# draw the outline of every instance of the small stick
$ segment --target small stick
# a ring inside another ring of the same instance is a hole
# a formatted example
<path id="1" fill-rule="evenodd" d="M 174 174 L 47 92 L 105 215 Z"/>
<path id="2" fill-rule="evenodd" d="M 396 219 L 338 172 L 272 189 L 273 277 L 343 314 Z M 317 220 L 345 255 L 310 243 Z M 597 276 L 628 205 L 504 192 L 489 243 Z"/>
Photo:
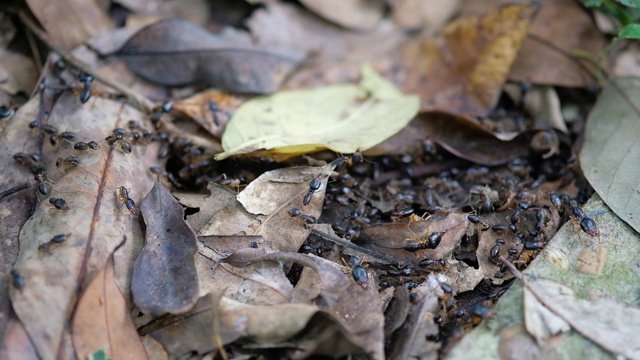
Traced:
<path id="1" fill-rule="evenodd" d="M 67 62 L 82 72 L 90 75 L 102 83 L 115 89 L 123 94 L 141 110 L 147 113 L 151 113 L 154 109 L 154 105 L 152 101 L 143 95 L 120 83 L 95 71 L 75 57 L 58 46 L 52 43 L 47 34 L 42 30 L 29 18 L 25 12 L 21 11 L 19 13 L 20 20 L 30 29 L 33 34 L 46 44 L 49 48 L 57 53 Z"/>
<path id="2" fill-rule="evenodd" d="M 384 261 L 390 264 L 395 265 L 399 265 L 399 262 L 395 259 L 386 255 L 382 254 L 354 244 L 350 242 L 340 238 L 316 229 L 311 229 L 311 233 L 312 233 L 324 239 L 357 251 Z"/>
<path id="3" fill-rule="evenodd" d="M 26 183 L 19 185 L 4 191 L 0 192 L 0 199 L 6 197 L 23 190 L 27 189 L 31 187 L 30 183 Z"/>

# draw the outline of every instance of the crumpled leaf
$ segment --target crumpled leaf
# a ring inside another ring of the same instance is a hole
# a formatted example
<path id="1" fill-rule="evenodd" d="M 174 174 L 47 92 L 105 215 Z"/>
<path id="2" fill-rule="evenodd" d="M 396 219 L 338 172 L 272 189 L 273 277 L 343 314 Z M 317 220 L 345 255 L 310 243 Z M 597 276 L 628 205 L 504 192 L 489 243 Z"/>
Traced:
<path id="1" fill-rule="evenodd" d="M 430 32 L 435 32 L 441 29 L 450 19 L 454 14 L 458 12 L 462 1 L 458 0 L 437 1 L 428 3 L 421 0 L 401 0 L 391 3 L 392 9 L 391 17 L 394 22 L 403 28 L 416 29 L 423 29 Z"/>
<path id="2" fill-rule="evenodd" d="M 96 134 L 110 134 L 115 127 L 125 127 L 130 118 L 145 123 L 146 115 L 115 100 L 95 97 L 82 106 L 76 94 L 65 92 L 58 97 L 48 118 L 49 124 L 54 125 L 61 131 L 74 131 L 77 141 L 96 140 L 102 148 L 97 151 L 79 152 L 73 149 L 73 144 L 62 142 L 54 147 L 47 141 L 40 143 L 47 177 L 54 184 L 48 196 L 42 197 L 33 214 L 20 231 L 20 252 L 14 266 L 25 279 L 26 285 L 20 290 L 13 289 L 10 293 L 13 307 L 37 349 L 39 357 L 49 360 L 58 354 L 73 353 L 68 324 L 78 292 L 104 267 L 107 259 L 126 233 L 127 241 L 115 255 L 117 284 L 128 299 L 130 273 L 133 265 L 132 256 L 141 248 L 143 239 L 138 219 L 129 213 L 117 196 L 117 190 L 121 185 L 129 189 L 129 196 L 136 201 L 151 188 L 152 179 L 146 168 L 151 165 L 143 155 L 143 151 L 154 151 L 156 145 L 134 146 L 131 154 L 124 154 L 119 147 L 111 147 Z M 59 234 L 71 234 L 65 242 L 42 252 L 37 248 Z M 78 155 L 80 166 L 68 168 L 56 168 L 56 159 Z M 69 210 L 57 210 L 48 206 L 50 197 L 66 199 Z M 32 133 L 21 139 L 38 138 L 37 129 L 29 129 Z M 32 117 L 23 119 L 22 126 L 27 130 Z M 38 107 L 38 98 L 33 98 L 34 105 L 25 105 L 25 109 Z M 95 66 L 99 68 L 104 64 L 95 62 Z"/>
<path id="3" fill-rule="evenodd" d="M 494 10 L 483 16 L 458 19 L 447 25 L 438 38 L 424 37 L 408 42 L 398 54 L 400 71 L 390 69 L 391 76 L 404 92 L 420 94 L 422 111 L 435 110 L 474 116 L 487 114 L 495 105 L 513 62 L 528 31 L 529 21 L 534 9 L 532 5 L 511 5 Z"/>
<path id="4" fill-rule="evenodd" d="M 640 232 L 640 216 L 638 204 L 640 200 L 640 184 L 637 180 L 640 176 L 640 169 L 637 165 L 640 161 L 640 146 L 637 141 L 637 136 L 640 132 L 640 79 L 634 78 L 617 78 L 606 84 L 588 118 L 585 133 L 585 139 L 580 155 L 580 163 L 585 176 L 594 189 L 614 212 L 636 230 Z"/>
<path id="5" fill-rule="evenodd" d="M 173 104 L 174 110 L 181 112 L 194 120 L 207 131 L 219 139 L 222 135 L 227 123 L 233 114 L 241 104 L 247 100 L 246 96 L 235 95 L 215 90 L 207 90 L 193 95 L 188 98 L 176 101 Z M 218 108 L 218 111 L 212 110 L 211 105 L 213 101 Z"/>
<path id="6" fill-rule="evenodd" d="M 453 154 L 467 160 L 483 165 L 492 166 L 504 164 L 516 158 L 527 156 L 529 149 L 529 143 L 533 133 L 529 131 L 507 140 L 499 138 L 494 134 L 481 126 L 478 122 L 467 117 L 439 111 L 431 111 L 419 115 L 398 133 L 385 141 L 366 151 L 365 154 L 369 156 L 412 153 L 421 149 L 425 139 L 431 139 Z"/>
<path id="7" fill-rule="evenodd" d="M 393 346 L 390 351 L 390 358 L 397 359 L 407 359 L 411 358 L 428 359 L 437 359 L 440 344 L 427 340 L 429 335 L 437 335 L 439 331 L 439 327 L 434 321 L 434 315 L 439 308 L 438 297 L 443 295 L 439 284 L 447 281 L 446 277 L 432 273 L 428 275 L 427 280 L 418 286 L 414 291 L 420 299 L 420 303 L 416 306 L 411 307 L 405 324 L 394 337 L 399 341 L 394 341 Z"/>
<path id="8" fill-rule="evenodd" d="M 170 86 L 177 86 L 191 84 L 205 84 L 224 90 L 242 93 L 253 93 L 264 94 L 276 91 L 281 81 L 297 64 L 299 57 L 273 53 L 267 49 L 261 49 L 253 46 L 247 34 L 230 30 L 215 34 L 183 19 L 167 19 L 143 28 L 131 38 L 117 53 L 137 75 L 155 83 Z"/>
<path id="9" fill-rule="evenodd" d="M 187 311 L 197 302 L 199 291 L 198 279 L 194 262 L 194 256 L 197 251 L 197 240 L 195 234 L 183 219 L 183 210 L 181 206 L 162 185 L 158 178 L 153 188 L 142 202 L 140 208 L 146 224 L 146 243 L 134 264 L 131 289 L 134 301 L 140 308 L 142 312 L 157 316 L 167 313 L 177 314 Z"/>
<path id="10" fill-rule="evenodd" d="M 147 354 L 131 318 L 126 301 L 114 280 L 114 263 L 112 257 L 104 269 L 94 278 L 82 295 L 75 310 L 72 326 L 74 347 L 78 358 L 85 359 L 97 349 L 104 349 L 107 355 L 119 359 L 144 359 L 148 358 Z"/>
<path id="11" fill-rule="evenodd" d="M 640 316 L 640 309 L 635 308 L 604 296 L 594 300 L 579 299 L 571 288 L 551 280 L 540 278 L 534 281 L 529 281 L 525 286 L 533 293 L 536 298 L 556 315 L 564 320 L 575 330 L 612 353 L 632 359 L 640 359 L 640 348 L 637 343 L 637 335 L 640 331 L 640 322 L 636 321 Z"/>
<path id="12" fill-rule="evenodd" d="M 310 90 L 286 91 L 267 97 L 253 99 L 238 109 L 229 123 L 221 141 L 225 152 L 216 155 L 216 159 L 220 160 L 234 155 L 251 153 L 274 158 L 280 161 L 299 155 L 326 149 L 341 153 L 351 153 L 361 150 L 365 150 L 381 142 L 401 130 L 418 113 L 418 97 L 402 95 L 390 82 L 376 74 L 370 66 L 363 65 L 360 85 L 346 84 Z"/>
<path id="13" fill-rule="evenodd" d="M 358 30 L 364 30 L 371 29 L 380 21 L 384 14 L 385 9 L 384 2 L 380 0 L 336 0 L 324 1 L 302 0 L 301 3 L 318 15 L 329 21 L 347 28 Z"/>
<path id="14" fill-rule="evenodd" d="M 410 263 L 416 266 L 420 260 L 427 259 L 439 260 L 447 257 L 460 242 L 470 223 L 466 214 L 453 213 L 443 218 L 434 218 L 406 223 L 378 224 L 365 227 L 361 230 L 360 236 L 353 242 L 359 245 L 372 250 L 389 255 L 403 263 Z M 425 242 L 430 235 L 435 232 L 446 232 L 441 237 L 441 241 L 435 249 L 424 249 L 414 252 L 410 252 L 403 249 L 408 242 Z"/>
<path id="15" fill-rule="evenodd" d="M 535 337 L 540 346 L 553 335 L 568 331 L 571 329 L 568 323 L 545 306 L 532 292 L 527 285 L 524 289 L 525 326 L 528 333 Z M 536 287 L 544 285 L 542 284 L 536 284 Z M 546 279 L 540 279 L 544 281 Z M 530 282 L 528 285 L 531 286 Z"/>

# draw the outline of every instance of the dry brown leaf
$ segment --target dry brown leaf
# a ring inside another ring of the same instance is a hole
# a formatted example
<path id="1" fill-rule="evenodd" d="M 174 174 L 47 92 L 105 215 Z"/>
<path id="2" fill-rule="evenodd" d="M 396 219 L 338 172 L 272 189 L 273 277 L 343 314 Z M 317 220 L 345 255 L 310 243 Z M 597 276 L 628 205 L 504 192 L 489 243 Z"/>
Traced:
<path id="1" fill-rule="evenodd" d="M 96 140 L 103 147 L 98 151 L 77 152 L 71 143 L 63 142 L 54 147 L 47 140 L 41 145 L 47 176 L 54 184 L 49 195 L 40 200 L 31 218 L 20 230 L 20 252 L 15 267 L 27 282 L 23 289 L 11 291 L 13 307 L 37 349 L 40 357 L 48 359 L 60 354 L 73 352 L 67 323 L 74 307 L 77 295 L 105 264 L 109 256 L 127 233 L 127 242 L 115 256 L 117 282 L 127 299 L 133 258 L 142 246 L 142 235 L 138 218 L 129 213 L 117 196 L 117 189 L 121 186 L 128 188 L 130 197 L 137 201 L 150 189 L 153 180 L 146 168 L 152 165 L 143 155 L 148 151 L 153 153 L 154 144 L 146 148 L 134 146 L 131 154 L 124 154 L 118 146 L 111 148 L 102 138 L 111 133 L 115 127 L 124 127 L 131 118 L 144 123 L 147 117 L 140 112 L 111 99 L 94 98 L 82 105 L 77 96 L 71 93 L 62 93 L 53 106 L 48 123 L 57 127 L 59 131 L 74 131 L 76 141 Z M 38 247 L 60 234 L 71 234 L 65 242 L 41 252 Z M 81 166 L 57 168 L 55 164 L 58 158 L 64 159 L 71 155 L 78 156 Z M 57 210 L 48 206 L 51 197 L 66 199 L 69 210 Z M 20 139 L 38 138 L 38 129 L 33 129 L 31 134 L 23 134 Z M 22 127 L 27 130 L 32 117 L 23 119 Z M 32 106 L 25 106 L 25 110 L 39 106 L 35 97 Z M 64 77 L 72 80 L 75 76 L 65 72 Z M 93 62 L 97 68 L 104 65 Z"/>
<path id="2" fill-rule="evenodd" d="M 198 298 L 199 291 L 198 278 L 194 262 L 194 256 L 197 251 L 197 239 L 193 231 L 184 220 L 183 210 L 181 206 L 171 195 L 157 179 L 153 188 L 142 202 L 140 207 L 146 226 L 145 245 L 135 262 L 131 283 L 131 289 L 134 301 L 140 308 L 142 312 L 157 316 L 168 313 L 177 314 L 185 312 L 195 304 Z"/>
<path id="3" fill-rule="evenodd" d="M 438 325 L 434 321 L 434 315 L 439 306 L 438 297 L 442 295 L 442 291 L 439 284 L 444 279 L 438 279 L 434 274 L 429 274 L 428 279 L 417 287 L 414 291 L 421 298 L 419 305 L 411 307 L 406 323 L 399 331 L 394 338 L 393 346 L 390 352 L 390 358 L 397 359 L 407 359 L 411 358 L 428 359 L 437 359 L 440 344 L 427 340 L 428 335 L 437 335 L 439 331 Z"/>
<path id="4" fill-rule="evenodd" d="M 68 50 L 75 48 L 87 39 L 105 33 L 114 27 L 106 12 L 100 7 L 97 1 L 93 0 L 86 1 L 82 0 L 66 0 L 51 2 L 44 0 L 28 0 L 27 3 L 30 9 L 42 25 L 54 43 L 59 45 Z"/>
<path id="5" fill-rule="evenodd" d="M 323 1 L 301 0 L 301 3 L 313 12 L 329 21 L 344 27 L 356 30 L 368 30 L 372 28 L 382 19 L 385 9 L 385 5 L 383 1 L 379 0 L 327 0 Z"/>
<path id="6" fill-rule="evenodd" d="M 193 95 L 188 98 L 174 102 L 174 109 L 186 115 L 197 122 L 201 126 L 211 134 L 219 139 L 223 133 L 227 123 L 237 108 L 249 98 L 241 95 L 235 95 L 217 90 L 207 90 Z M 219 110 L 212 110 L 212 102 Z"/>
<path id="7" fill-rule="evenodd" d="M 371 225 L 363 228 L 358 238 L 354 242 L 363 247 L 391 256 L 401 262 L 417 265 L 420 260 L 427 259 L 439 260 L 448 257 L 456 246 L 458 246 L 470 223 L 467 218 L 467 214 L 452 213 L 444 218 L 436 218 L 406 223 L 398 223 Z M 403 247 L 412 242 L 425 242 L 430 235 L 436 232 L 445 232 L 441 237 L 441 241 L 435 249 L 424 249 L 413 252 L 405 251 Z"/>
<path id="8" fill-rule="evenodd" d="M 491 166 L 504 164 L 516 158 L 526 156 L 529 150 L 528 145 L 533 133 L 526 132 L 513 137 L 508 141 L 501 139 L 480 125 L 477 121 L 467 117 L 439 111 L 430 111 L 420 115 L 398 133 L 384 142 L 366 151 L 365 154 L 371 156 L 381 155 L 413 153 L 421 148 L 426 139 L 430 139 L 439 144 L 448 151 L 455 155 L 478 164 Z"/>
<path id="9" fill-rule="evenodd" d="M 0 128 L 0 162 L 6 165 L 0 173 L 0 192 L 26 182 L 31 183 L 33 176 L 27 167 L 14 164 L 13 155 L 18 152 L 31 153 L 36 152 L 38 148 L 38 139 L 30 136 L 30 130 L 26 125 L 31 121 L 36 118 L 39 111 L 40 94 L 22 106 L 10 119 L 3 122 Z M 0 200 L 0 206 L 2 206 L 2 216 L 0 216 L 0 233 L 3 239 L 0 243 L 0 273 L 9 274 L 12 266 L 18 255 L 19 245 L 18 236 L 21 228 L 28 219 L 30 211 L 35 204 L 36 198 L 34 191 L 30 189 L 15 194 Z M 9 289 L 12 281 L 2 280 L 0 284 L 0 314 L 9 314 L 10 310 Z M 8 315 L 0 315 L 0 339 L 7 325 Z"/>
<path id="10" fill-rule="evenodd" d="M 33 60 L 21 54 L 4 49 L 0 49 L 0 73 L 6 73 L 9 77 L 0 77 L 0 90 L 12 95 L 15 95 L 20 92 L 29 95 L 34 88 L 37 81 L 37 71 Z"/>
<path id="11" fill-rule="evenodd" d="M 598 81 L 595 77 L 596 72 L 592 65 L 585 60 L 581 60 L 572 56 L 574 51 L 578 50 L 597 58 L 600 52 L 607 45 L 607 40 L 597 29 L 588 11 L 583 7 L 581 3 L 570 0 L 546 1 L 533 21 L 529 34 L 524 42 L 509 74 L 509 80 L 525 82 L 542 85 L 550 85 L 570 87 L 583 87 L 592 85 Z"/>
<path id="12" fill-rule="evenodd" d="M 301 55 L 276 53 L 273 49 L 256 47 L 246 33 L 232 29 L 227 29 L 218 33 L 212 33 L 197 25 L 182 19 L 175 18 L 160 21 L 143 28 L 130 38 L 116 54 L 120 58 L 138 75 L 157 84 L 173 86 L 204 84 L 225 90 L 241 93 L 257 93 L 262 94 L 275 92 L 284 78 L 297 64 L 301 60 Z"/>
<path id="13" fill-rule="evenodd" d="M 114 266 L 113 257 L 107 263 L 105 268 L 93 279 L 82 295 L 75 310 L 72 326 L 74 348 L 79 359 L 87 359 L 95 350 L 104 349 L 107 355 L 116 359 L 148 359 L 147 354 L 130 316 L 125 298 L 115 282 L 114 275 Z"/>
<path id="14" fill-rule="evenodd" d="M 423 37 L 407 42 L 398 54 L 401 71 L 390 71 L 389 77 L 406 93 L 418 93 L 422 101 L 422 110 L 436 110 L 473 116 L 486 114 L 495 106 L 512 64 L 528 31 L 529 21 L 535 8 L 530 5 L 511 5 L 494 10 L 483 16 L 456 20 L 445 27 L 441 36 L 435 38 Z"/>

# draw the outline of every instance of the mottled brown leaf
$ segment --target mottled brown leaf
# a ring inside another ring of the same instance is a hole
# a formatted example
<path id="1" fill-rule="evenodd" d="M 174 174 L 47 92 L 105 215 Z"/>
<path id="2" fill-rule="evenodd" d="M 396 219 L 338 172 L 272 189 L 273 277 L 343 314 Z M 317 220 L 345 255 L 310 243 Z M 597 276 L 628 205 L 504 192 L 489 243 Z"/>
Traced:
<path id="1" fill-rule="evenodd" d="M 293 58 L 253 46 L 247 34 L 234 31 L 228 31 L 214 34 L 194 24 L 182 19 L 169 19 L 147 26 L 134 35 L 116 54 L 124 60 L 135 73 L 148 80 L 162 85 L 175 86 L 191 84 L 204 84 L 224 90 L 242 93 L 270 93 L 277 90 L 280 82 L 294 67 L 297 61 Z"/>
<path id="2" fill-rule="evenodd" d="M 462 158 L 479 164 L 491 166 L 504 164 L 518 157 L 527 156 L 529 149 L 529 143 L 534 132 L 525 132 L 508 141 L 502 140 L 479 124 L 476 120 L 467 117 L 439 111 L 430 111 L 420 115 L 398 133 L 384 142 L 367 151 L 366 155 L 402 154 L 420 149 L 425 139 L 430 139 L 439 144 L 448 151 Z"/>
<path id="3" fill-rule="evenodd" d="M 175 199 L 163 186 L 157 179 L 154 187 L 142 202 L 140 208 L 146 225 L 145 246 L 134 264 L 131 288 L 134 300 L 143 312 L 156 316 L 168 313 L 177 314 L 187 311 L 197 302 L 199 291 L 198 279 L 194 262 L 194 256 L 197 251 L 196 236 L 184 220 L 182 207 Z"/>
<path id="4" fill-rule="evenodd" d="M 392 77 L 404 92 L 420 94 L 422 102 L 422 110 L 437 110 L 469 115 L 485 115 L 496 104 L 503 84 L 507 77 L 511 66 L 528 31 L 529 21 L 534 9 L 532 5 L 511 5 L 494 10 L 482 16 L 458 19 L 448 25 L 438 38 L 426 37 L 407 42 L 402 51 L 398 53 L 401 71 L 391 71 Z"/>
<path id="5" fill-rule="evenodd" d="M 75 311 L 72 326 L 74 348 L 79 359 L 86 358 L 95 351 L 103 348 L 108 356 L 119 359 L 147 359 L 148 357 L 137 331 L 131 319 L 125 299 L 115 282 L 114 275 L 114 261 L 110 258 L 105 268 L 92 281 L 82 295 Z"/>
<path id="6" fill-rule="evenodd" d="M 442 259 L 448 256 L 459 243 L 469 224 L 466 214 L 453 213 L 443 218 L 434 218 L 412 222 L 371 225 L 363 228 L 358 239 L 354 242 L 366 248 L 389 255 L 402 262 L 416 265 L 422 259 Z M 404 246 L 411 242 L 419 242 L 424 243 L 433 232 L 445 232 L 439 245 L 434 249 L 424 249 L 413 252 L 403 250 Z"/>
<path id="7" fill-rule="evenodd" d="M 93 97 L 85 104 L 81 104 L 76 94 L 65 92 L 53 103 L 48 123 L 57 127 L 59 131 L 74 131 L 76 141 L 96 140 L 102 148 L 98 151 L 79 152 L 73 149 L 73 143 L 61 142 L 53 147 L 48 140 L 39 142 L 47 177 L 52 184 L 49 195 L 41 197 L 30 220 L 20 230 L 20 252 L 14 266 L 27 282 L 21 290 L 12 290 L 11 295 L 13 307 L 42 358 L 47 359 L 73 352 L 68 324 L 79 293 L 105 265 L 108 258 L 126 233 L 128 240 L 115 255 L 115 278 L 122 292 L 128 297 L 130 273 L 133 265 L 133 257 L 141 248 L 143 239 L 138 218 L 130 213 L 116 195 L 120 186 L 128 187 L 130 197 L 136 201 L 151 188 L 152 178 L 145 167 L 150 165 L 143 155 L 145 151 L 153 151 L 155 145 L 135 146 L 130 154 L 123 153 L 119 147 L 111 147 L 102 139 L 116 127 L 126 127 L 127 120 L 134 119 L 144 124 L 146 115 L 113 99 Z M 27 124 L 35 118 L 25 118 L 21 126 L 24 131 L 19 138 L 28 142 L 31 138 L 40 139 L 38 129 L 29 129 Z M 66 158 L 71 155 L 79 157 L 80 166 L 59 168 L 55 165 L 57 158 Z M 57 234 L 70 234 L 66 241 L 44 251 L 37 249 L 41 244 L 48 243 Z M 47 205 L 52 197 L 65 199 L 70 210 L 57 210 Z M 65 71 L 62 76 L 73 82 L 73 74 Z M 38 108 L 38 100 L 34 97 L 34 103 L 24 109 Z M 96 68 L 105 65 L 94 60 Z"/>

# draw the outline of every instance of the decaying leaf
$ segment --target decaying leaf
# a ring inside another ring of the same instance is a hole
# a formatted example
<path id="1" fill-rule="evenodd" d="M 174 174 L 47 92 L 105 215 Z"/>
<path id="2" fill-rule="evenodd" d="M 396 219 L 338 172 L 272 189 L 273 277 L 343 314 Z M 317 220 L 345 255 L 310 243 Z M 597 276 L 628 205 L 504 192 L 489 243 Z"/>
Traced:
<path id="1" fill-rule="evenodd" d="M 131 283 L 133 299 L 143 312 L 157 316 L 167 313 L 178 314 L 186 311 L 194 305 L 198 298 L 199 290 L 198 279 L 194 262 L 194 256 L 197 251 L 197 240 L 195 234 L 183 219 L 183 210 L 180 205 L 163 186 L 157 179 L 154 187 L 141 203 L 141 212 L 146 224 L 146 244 L 135 262 Z"/>
<path id="2" fill-rule="evenodd" d="M 470 223 L 466 214 L 453 213 L 443 218 L 434 218 L 412 222 L 371 225 L 363 228 L 359 236 L 354 242 L 366 248 L 389 255 L 401 262 L 417 265 L 419 261 L 425 259 L 440 260 L 450 255 L 454 248 L 458 246 Z M 440 242 L 435 249 L 424 248 L 416 251 L 408 251 L 403 248 L 412 243 L 426 243 L 429 236 L 435 233 L 440 233 L 441 238 Z"/>
<path id="3" fill-rule="evenodd" d="M 191 118 L 211 134 L 219 138 L 221 137 L 228 121 L 239 106 L 248 99 L 244 96 L 234 95 L 216 90 L 208 90 L 196 94 L 188 98 L 173 102 L 174 109 L 183 113 Z"/>
<path id="4" fill-rule="evenodd" d="M 534 281 L 529 281 L 526 285 L 539 301 L 543 304 L 555 315 L 563 319 L 575 330 L 612 353 L 632 359 L 640 359 L 640 348 L 637 343 L 637 335 L 640 331 L 640 322 L 636 321 L 640 316 L 640 309 L 635 308 L 606 297 L 602 297 L 594 300 L 589 300 L 577 298 L 574 291 L 570 288 L 551 280 L 541 278 Z"/>
<path id="5" fill-rule="evenodd" d="M 514 159 L 528 154 L 528 144 L 533 134 L 528 131 L 506 141 L 501 139 L 480 125 L 477 121 L 467 117 L 439 111 L 430 111 L 420 115 L 394 136 L 365 152 L 368 155 L 373 156 L 387 154 L 398 154 L 413 153 L 416 149 L 420 149 L 426 138 L 432 140 L 450 152 L 462 158 L 479 164 L 491 166 L 504 164 Z"/>
<path id="6" fill-rule="evenodd" d="M 72 326 L 74 348 L 79 359 L 86 359 L 90 354 L 99 349 L 104 349 L 107 355 L 117 359 L 148 359 L 147 354 L 131 319 L 126 301 L 114 280 L 114 262 L 111 258 L 107 263 L 105 269 L 96 276 L 83 293 L 75 310 Z"/>
<path id="7" fill-rule="evenodd" d="M 419 93 L 421 100 L 421 111 L 437 110 L 474 116 L 487 114 L 496 104 L 503 84 L 506 79 L 512 64 L 528 31 L 529 21 L 534 9 L 532 5 L 511 5 L 500 8 L 480 17 L 458 19 L 446 26 L 441 36 L 436 38 L 426 37 L 407 42 L 399 54 L 401 72 L 393 71 L 393 77 L 402 90 L 409 93 Z"/>
<path id="8" fill-rule="evenodd" d="M 438 297 L 443 295 L 439 284 L 447 279 L 433 274 L 429 274 L 428 279 L 416 288 L 415 292 L 420 299 L 418 305 L 412 307 L 408 315 L 406 323 L 394 337 L 396 340 L 391 350 L 390 358 L 399 359 L 419 358 L 420 359 L 437 359 L 440 344 L 428 340 L 429 335 L 437 335 L 439 331 L 438 326 L 434 321 L 434 314 L 438 308 Z"/>
<path id="9" fill-rule="evenodd" d="M 564 332 L 569 331 L 571 328 L 567 322 L 544 306 L 529 289 L 525 285 L 524 292 L 525 326 L 528 333 L 535 337 L 540 346 L 552 336 Z"/>
<path id="10" fill-rule="evenodd" d="M 384 14 L 385 6 L 384 2 L 380 0 L 335 0 L 325 1 L 301 0 L 303 4 L 318 15 L 328 20 L 344 27 L 359 30 L 365 30 L 370 29 L 376 25 L 382 18 Z"/>
<path id="11" fill-rule="evenodd" d="M 533 20 L 529 34 L 525 40 L 509 74 L 509 79 L 514 81 L 525 82 L 541 85 L 552 85 L 570 87 L 584 87 L 596 83 L 595 75 L 596 71 L 586 59 L 582 59 L 572 55 L 576 50 L 597 58 L 598 54 L 604 49 L 607 43 L 605 36 L 598 31 L 591 16 L 581 3 L 570 0 L 559 0 L 543 3 L 539 12 Z M 607 68 L 605 61 L 602 65 Z"/>
<path id="12" fill-rule="evenodd" d="M 585 140 L 580 155 L 581 166 L 586 178 L 596 191 L 613 211 L 637 231 L 640 231 L 640 215 L 639 211 L 640 195 L 640 184 L 637 180 L 640 176 L 640 167 L 632 165 L 640 163 L 640 145 L 637 140 L 640 130 L 640 80 L 636 78 L 619 78 L 611 81 L 605 86 L 588 118 L 585 133 Z"/>
<path id="13" fill-rule="evenodd" d="M 0 126 L 0 162 L 6 165 L 0 173 L 0 192 L 30 181 L 33 176 L 28 167 L 13 165 L 15 161 L 13 157 L 16 152 L 31 153 L 37 152 L 38 146 L 38 140 L 29 136 L 28 123 L 38 116 L 40 102 L 40 94 L 25 104 L 6 122 Z M 0 233 L 3 239 L 0 243 L 0 271 L 4 274 L 9 274 L 12 266 L 18 256 L 19 248 L 19 231 L 28 219 L 30 211 L 37 201 L 33 188 L 22 191 L 0 200 L 2 211 L 0 218 Z M 10 310 L 9 289 L 12 281 L 0 281 L 0 314 L 9 314 Z M 0 338 L 4 332 L 9 320 L 9 316 L 0 316 Z"/>
<path id="14" fill-rule="evenodd" d="M 229 123 L 221 141 L 225 152 L 215 155 L 218 160 L 234 155 L 251 153 L 281 160 L 308 153 L 328 149 L 341 153 L 351 153 L 361 150 L 365 150 L 383 141 L 403 128 L 418 113 L 418 97 L 404 95 L 385 79 L 376 74 L 370 66 L 366 65 L 362 67 L 362 78 L 359 85 L 347 84 L 309 90 L 286 91 L 267 97 L 253 99 L 238 109 Z"/>
<path id="15" fill-rule="evenodd" d="M 452 1 L 448 0 L 442 1 L 438 1 L 427 3 L 420 0 L 400 0 L 391 3 L 392 9 L 391 17 L 395 23 L 404 28 L 415 29 L 423 29 L 430 32 L 435 32 L 441 29 L 459 9 L 462 1 L 458 0 Z"/>
<path id="16" fill-rule="evenodd" d="M 69 330 L 65 325 L 69 320 L 78 294 L 106 263 L 108 258 L 126 233 L 128 240 L 115 255 L 116 267 L 115 280 L 127 299 L 132 265 L 132 255 L 139 251 L 143 241 L 138 218 L 130 213 L 118 197 L 118 189 L 123 186 L 129 189 L 129 196 L 137 201 L 151 188 L 152 180 L 145 167 L 150 165 L 144 157 L 142 147 L 134 146 L 130 154 L 126 154 L 117 146 L 111 147 L 95 134 L 110 134 L 115 127 L 126 127 L 126 122 L 133 118 L 143 123 L 145 116 L 140 112 L 111 99 L 96 98 L 83 105 L 75 94 L 66 92 L 57 97 L 47 123 L 58 128 L 58 132 L 73 131 L 77 141 L 97 140 L 102 149 L 82 152 L 73 149 L 73 143 L 59 142 L 54 146 L 48 140 L 41 144 L 42 162 L 50 189 L 37 205 L 33 214 L 20 231 L 20 251 L 14 267 L 27 282 L 22 289 L 11 291 L 12 305 L 37 349 L 39 356 L 45 359 L 53 358 L 57 354 L 73 352 Z M 73 155 L 79 159 L 79 166 L 56 167 L 57 158 L 64 159 Z M 51 197 L 64 199 L 69 210 L 58 210 L 50 204 Z M 53 237 L 62 234 L 69 234 L 65 242 L 38 249 L 41 245 L 51 243 Z M 23 118 L 22 127 L 27 130 L 38 131 L 27 127 L 32 118 Z M 37 109 L 39 100 L 36 96 L 32 104 L 24 109 Z M 23 134 L 21 139 L 28 139 L 37 134 Z M 152 144 L 147 150 L 152 151 Z"/>
<path id="17" fill-rule="evenodd" d="M 281 80 L 295 67 L 297 60 L 293 57 L 275 53 L 253 46 L 247 34 L 230 30 L 215 34 L 185 20 L 177 19 L 169 19 L 147 26 L 134 35 L 117 53 L 135 73 L 148 80 L 162 85 L 175 86 L 190 84 L 205 84 L 224 90 L 242 93 L 255 93 L 264 94 L 276 91 Z"/>

